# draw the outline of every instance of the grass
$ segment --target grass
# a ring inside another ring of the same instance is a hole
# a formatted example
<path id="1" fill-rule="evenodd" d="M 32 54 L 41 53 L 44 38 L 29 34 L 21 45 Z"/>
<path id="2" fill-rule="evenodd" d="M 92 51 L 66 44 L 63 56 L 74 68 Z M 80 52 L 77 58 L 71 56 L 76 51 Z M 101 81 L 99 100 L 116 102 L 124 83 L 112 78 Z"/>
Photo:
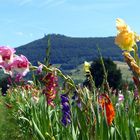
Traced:
<path id="1" fill-rule="evenodd" d="M 73 80 L 77 82 L 83 82 L 85 79 L 83 68 L 83 64 L 80 65 L 75 69 L 70 70 L 70 75 Z"/>
<path id="2" fill-rule="evenodd" d="M 117 65 L 117 67 L 121 70 L 122 76 L 124 80 L 132 81 L 132 75 L 131 71 L 130 71 L 128 66 L 125 62 L 115 61 L 114 61 Z"/>
<path id="3" fill-rule="evenodd" d="M 17 130 L 19 130 L 17 126 L 18 126 L 16 123 L 9 114 L 10 114 L 10 110 L 6 108 L 2 105 L 2 100 L 0 103 L 0 139 L 3 140 L 22 140 L 21 135 L 20 137 L 20 132 Z M 0 98 L 1 100 L 2 98 L 2 97 Z"/>

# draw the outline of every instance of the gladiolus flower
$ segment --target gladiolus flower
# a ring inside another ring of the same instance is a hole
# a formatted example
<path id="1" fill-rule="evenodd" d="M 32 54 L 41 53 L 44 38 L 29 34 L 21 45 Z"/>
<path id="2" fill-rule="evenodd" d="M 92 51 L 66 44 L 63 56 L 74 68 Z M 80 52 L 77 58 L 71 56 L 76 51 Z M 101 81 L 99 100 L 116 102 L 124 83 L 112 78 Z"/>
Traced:
<path id="1" fill-rule="evenodd" d="M 41 74 L 43 67 L 42 63 L 40 66 L 39 64 L 39 68 L 38 66 L 36 73 L 37 71 L 37 74 Z"/>
<path id="2" fill-rule="evenodd" d="M 136 63 L 134 59 L 130 54 L 131 53 L 124 51 L 126 52 L 123 52 L 124 57 L 126 62 L 135 62 Z"/>
<path id="3" fill-rule="evenodd" d="M 140 81 L 138 77 L 133 76 L 133 80 L 136 86 L 138 87 L 140 85 Z"/>
<path id="4" fill-rule="evenodd" d="M 86 60 L 84 63 L 84 72 L 90 72 L 90 62 L 89 64 Z"/>
<path id="5" fill-rule="evenodd" d="M 116 27 L 119 32 L 126 31 L 126 30 L 130 30 L 129 26 L 125 23 L 125 21 L 119 18 L 117 18 L 116 21 Z"/>
<path id="6" fill-rule="evenodd" d="M 139 76 L 140 74 L 140 68 L 137 64 L 132 61 L 130 64 L 133 71 L 137 73 Z"/>
<path id="7" fill-rule="evenodd" d="M 138 89 L 135 89 L 134 92 L 134 98 L 135 100 L 139 99 L 139 96 Z"/>
<path id="8" fill-rule="evenodd" d="M 140 36 L 135 33 L 134 32 L 135 36 L 135 40 L 136 42 L 140 41 Z"/>
<path id="9" fill-rule="evenodd" d="M 53 102 L 54 98 L 55 99 L 57 91 L 56 90 L 57 84 L 58 86 L 57 82 L 58 80 L 54 73 L 48 73 L 43 79 L 44 84 L 45 82 L 45 87 L 43 91 L 44 95 L 45 94 L 48 105 L 50 105 L 54 107 L 55 106 Z"/>
<path id="10" fill-rule="evenodd" d="M 39 97 L 33 96 L 32 95 L 31 100 L 32 102 L 36 104 L 38 103 L 39 99 Z"/>
<path id="11" fill-rule="evenodd" d="M 122 50 L 133 51 L 134 50 L 133 47 L 135 44 L 135 37 L 133 32 L 123 31 L 119 33 L 115 39 L 115 44 L 119 46 Z"/>
<path id="12" fill-rule="evenodd" d="M 136 63 L 136 62 L 132 56 L 131 56 L 129 52 L 125 52 L 123 53 L 125 60 L 133 72 L 134 72 L 139 75 L 140 75 L 140 68 Z"/>
<path id="13" fill-rule="evenodd" d="M 22 56 L 16 56 L 13 61 L 13 63 L 9 66 L 11 67 L 11 71 L 14 72 L 14 71 L 23 76 L 25 76 L 29 71 L 29 61 L 28 60 L 25 56 L 21 55 Z"/>
<path id="14" fill-rule="evenodd" d="M 5 102 L 6 107 L 9 109 L 13 108 L 12 107 L 12 105 L 8 103 Z"/>
<path id="15" fill-rule="evenodd" d="M 0 54 L 3 61 L 12 61 L 13 59 L 13 54 L 16 52 L 15 49 L 7 47 L 8 46 L 1 46 L 0 49 Z"/>
<path id="16" fill-rule="evenodd" d="M 68 96 L 67 94 L 62 94 L 61 97 L 62 110 L 63 114 L 62 119 L 61 121 L 64 126 L 65 126 L 71 122 L 71 117 L 70 108 Z"/>
<path id="17" fill-rule="evenodd" d="M 13 61 L 13 56 L 15 52 L 16 51 L 12 48 L 10 48 L 6 46 L 1 46 L 0 49 L 0 67 L 4 68 L 8 73 L 10 69 L 10 63 L 14 62 Z"/>
<path id="18" fill-rule="evenodd" d="M 15 82 L 17 82 L 17 83 L 21 81 L 23 77 L 24 76 L 20 74 L 16 74 L 15 78 Z"/>
<path id="19" fill-rule="evenodd" d="M 76 103 L 76 104 L 80 110 L 82 107 L 81 101 L 78 95 L 77 91 L 74 91 L 74 96 L 73 94 L 72 98 Z M 75 102 L 71 103 L 74 104 L 74 103 Z"/>
<path id="20" fill-rule="evenodd" d="M 118 98 L 118 102 L 122 102 L 124 99 L 124 95 L 120 93 L 119 92 Z"/>
<path id="21" fill-rule="evenodd" d="M 101 106 L 104 111 L 105 109 L 107 121 L 108 125 L 111 125 L 112 121 L 114 120 L 115 114 L 114 108 L 107 94 L 102 94 L 99 98 L 99 103 Z"/>
<path id="22" fill-rule="evenodd" d="M 115 44 L 119 46 L 122 50 L 131 51 L 135 50 L 133 48 L 133 46 L 137 44 L 135 43 L 140 40 L 140 36 L 138 36 L 135 32 L 131 30 L 127 24 L 121 19 L 117 18 L 119 19 L 116 19 L 116 27 L 118 31 L 118 34 L 115 39 Z"/>

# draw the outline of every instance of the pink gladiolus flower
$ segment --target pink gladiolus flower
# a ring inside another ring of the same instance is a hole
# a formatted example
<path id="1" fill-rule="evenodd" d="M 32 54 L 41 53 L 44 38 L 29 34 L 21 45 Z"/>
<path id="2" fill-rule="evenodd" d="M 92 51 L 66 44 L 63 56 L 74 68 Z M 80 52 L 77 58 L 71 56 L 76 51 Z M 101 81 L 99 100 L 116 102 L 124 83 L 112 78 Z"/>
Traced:
<path id="1" fill-rule="evenodd" d="M 124 96 L 121 92 L 122 91 L 119 91 L 118 96 L 118 102 L 116 103 L 116 107 L 123 106 Z"/>
<path id="2" fill-rule="evenodd" d="M 2 68 L 6 70 L 8 72 L 10 72 L 11 68 L 10 64 L 5 61 L 1 61 L 3 62 L 0 62 L 0 68 Z"/>
<path id="3" fill-rule="evenodd" d="M 15 77 L 15 82 L 20 82 L 22 80 L 23 76 L 21 74 L 17 74 Z"/>
<path id="4" fill-rule="evenodd" d="M 0 46 L 0 67 L 3 68 L 8 72 L 11 70 L 10 65 L 11 62 L 12 64 L 13 60 L 13 56 L 15 52 L 15 49 L 7 47 L 8 46 Z"/>
<path id="5" fill-rule="evenodd" d="M 0 46 L 0 50 L 1 60 L 4 61 L 10 61 L 10 63 L 13 59 L 13 54 L 16 52 L 15 49 L 7 47 L 8 46 Z"/>
<path id="6" fill-rule="evenodd" d="M 124 95 L 123 94 L 119 94 L 118 97 L 118 101 L 121 102 L 124 100 Z"/>
<path id="7" fill-rule="evenodd" d="M 13 73 L 14 71 L 23 76 L 25 76 L 29 71 L 29 62 L 27 58 L 25 56 L 21 55 L 22 56 L 16 56 L 13 61 L 13 63 L 11 63 L 11 69 Z"/>
<path id="8" fill-rule="evenodd" d="M 24 56 L 22 55 L 18 56 L 14 54 L 16 52 L 15 49 L 7 47 L 8 46 L 1 46 L 0 49 L 0 68 L 2 68 L 3 69 L 5 73 L 7 73 L 13 77 L 15 77 L 15 81 L 18 82 L 22 80 L 23 76 L 24 76 L 28 73 L 26 72 L 29 72 L 29 63 L 28 59 Z"/>

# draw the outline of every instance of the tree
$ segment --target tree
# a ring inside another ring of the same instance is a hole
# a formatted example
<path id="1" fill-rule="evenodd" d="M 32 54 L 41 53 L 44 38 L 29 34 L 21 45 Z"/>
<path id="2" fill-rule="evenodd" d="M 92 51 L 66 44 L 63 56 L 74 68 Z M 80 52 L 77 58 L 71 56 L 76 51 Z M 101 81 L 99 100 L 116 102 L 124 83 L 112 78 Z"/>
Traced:
<path id="1" fill-rule="evenodd" d="M 119 87 L 121 83 L 122 79 L 122 75 L 120 69 L 117 69 L 117 65 L 110 59 L 108 58 L 103 58 L 104 65 L 107 73 L 107 79 L 110 87 L 113 87 L 115 89 Z M 91 70 L 91 75 L 92 75 L 95 82 L 95 86 L 98 87 L 100 87 L 102 85 L 104 77 L 103 65 L 102 64 L 101 59 L 96 59 L 98 60 L 93 61 L 91 65 L 90 72 Z"/>

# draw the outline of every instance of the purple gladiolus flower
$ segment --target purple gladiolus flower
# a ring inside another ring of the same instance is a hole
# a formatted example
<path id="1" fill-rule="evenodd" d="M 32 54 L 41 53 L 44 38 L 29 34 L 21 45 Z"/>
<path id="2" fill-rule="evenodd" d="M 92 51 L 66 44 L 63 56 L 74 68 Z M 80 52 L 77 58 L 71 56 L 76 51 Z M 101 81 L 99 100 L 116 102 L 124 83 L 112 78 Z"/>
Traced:
<path id="1" fill-rule="evenodd" d="M 72 98 L 76 103 L 76 104 L 80 110 L 82 107 L 82 106 L 80 98 L 79 99 L 78 94 L 75 90 L 74 92 L 74 96 L 73 94 Z M 75 102 L 71 103 L 74 104 L 74 103 Z"/>
<path id="2" fill-rule="evenodd" d="M 82 105 L 80 101 L 78 101 L 77 104 L 78 108 L 80 108 L 81 110 L 82 106 Z"/>
<path id="3" fill-rule="evenodd" d="M 72 99 L 77 101 L 78 100 L 78 96 L 76 91 L 74 91 L 74 96 L 73 94 Z"/>
<path id="4" fill-rule="evenodd" d="M 61 121 L 64 126 L 65 126 L 71 122 L 71 115 L 69 101 L 67 94 L 62 94 L 61 97 L 62 111 L 63 115 L 62 116 L 62 120 Z"/>
<path id="5" fill-rule="evenodd" d="M 134 94 L 134 98 L 135 100 L 139 98 L 138 90 L 136 89 L 135 88 Z"/>
<path id="6" fill-rule="evenodd" d="M 36 74 L 41 74 L 42 73 L 43 65 L 41 64 L 38 68 L 36 72 L 38 73 Z"/>

